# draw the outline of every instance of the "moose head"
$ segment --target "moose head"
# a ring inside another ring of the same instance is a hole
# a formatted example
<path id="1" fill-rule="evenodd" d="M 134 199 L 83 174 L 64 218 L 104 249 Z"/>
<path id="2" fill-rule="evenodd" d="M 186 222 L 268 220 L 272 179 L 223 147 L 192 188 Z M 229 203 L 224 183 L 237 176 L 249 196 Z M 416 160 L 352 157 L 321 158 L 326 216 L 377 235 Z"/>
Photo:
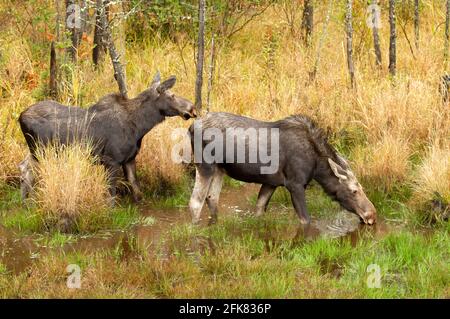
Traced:
<path id="1" fill-rule="evenodd" d="M 337 163 L 330 158 L 328 158 L 328 163 L 333 175 L 334 182 L 329 184 L 333 184 L 332 194 L 342 207 L 356 214 L 367 224 L 371 225 L 376 222 L 376 209 L 372 203 L 365 194 L 361 185 L 347 163 L 342 157 L 338 156 L 340 164 Z"/>
<path id="2" fill-rule="evenodd" d="M 176 76 L 171 76 L 166 80 L 162 82 L 161 81 L 160 73 L 158 71 L 153 80 L 149 90 L 150 92 L 150 97 L 149 102 L 153 104 L 156 108 L 160 110 L 161 114 L 168 117 L 175 116 L 181 116 L 185 120 L 197 117 L 195 109 L 193 103 L 183 97 L 177 96 L 169 90 L 176 84 Z"/>

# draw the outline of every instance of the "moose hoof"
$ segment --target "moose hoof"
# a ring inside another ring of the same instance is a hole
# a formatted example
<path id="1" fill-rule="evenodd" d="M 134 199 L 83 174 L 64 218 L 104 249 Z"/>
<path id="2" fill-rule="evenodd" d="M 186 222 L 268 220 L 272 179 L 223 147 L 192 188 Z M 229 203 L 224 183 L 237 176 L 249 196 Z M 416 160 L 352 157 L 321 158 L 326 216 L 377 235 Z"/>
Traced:
<path id="1" fill-rule="evenodd" d="M 264 214 L 264 210 L 262 207 L 261 209 L 257 208 L 255 214 L 256 217 L 260 217 Z"/>
<path id="2" fill-rule="evenodd" d="M 65 216 L 66 217 L 62 217 L 58 222 L 56 227 L 59 232 L 64 233 L 70 233 L 73 229 L 74 223 L 71 217 Z"/>
<path id="3" fill-rule="evenodd" d="M 133 194 L 133 199 L 135 203 L 140 203 L 138 202 L 142 201 L 143 197 L 143 194 L 140 192 L 136 193 Z"/>
<path id="4" fill-rule="evenodd" d="M 217 216 L 213 217 L 210 217 L 208 223 L 208 225 L 212 225 L 216 224 L 218 220 Z"/>

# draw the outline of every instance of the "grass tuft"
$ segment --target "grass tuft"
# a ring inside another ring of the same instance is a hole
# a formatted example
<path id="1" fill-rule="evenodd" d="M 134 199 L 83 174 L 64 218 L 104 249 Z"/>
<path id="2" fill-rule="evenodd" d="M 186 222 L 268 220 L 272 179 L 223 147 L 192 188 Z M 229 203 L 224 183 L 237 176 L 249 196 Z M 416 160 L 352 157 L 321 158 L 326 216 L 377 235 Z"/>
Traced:
<path id="1" fill-rule="evenodd" d="M 111 200 L 108 189 L 107 174 L 103 166 L 98 165 L 92 155 L 92 147 L 86 143 L 74 143 L 69 146 L 52 144 L 39 150 L 37 154 L 38 164 L 36 169 L 37 181 L 33 198 L 37 207 L 36 211 L 49 228 L 56 226 L 64 228 L 68 225 L 61 225 L 61 223 L 69 224 L 69 230 L 79 232 L 88 232 L 97 230 L 103 227 L 107 222 Z"/>

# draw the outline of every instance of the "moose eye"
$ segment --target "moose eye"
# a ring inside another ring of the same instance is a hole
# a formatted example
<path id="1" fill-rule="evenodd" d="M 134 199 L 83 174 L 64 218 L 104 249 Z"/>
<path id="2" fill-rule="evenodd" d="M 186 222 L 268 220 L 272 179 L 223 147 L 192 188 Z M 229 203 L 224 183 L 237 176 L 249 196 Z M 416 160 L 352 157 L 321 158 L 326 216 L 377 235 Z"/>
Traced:
<path id="1" fill-rule="evenodd" d="M 357 194 L 358 191 L 357 190 L 353 190 L 352 192 L 353 194 Z"/>

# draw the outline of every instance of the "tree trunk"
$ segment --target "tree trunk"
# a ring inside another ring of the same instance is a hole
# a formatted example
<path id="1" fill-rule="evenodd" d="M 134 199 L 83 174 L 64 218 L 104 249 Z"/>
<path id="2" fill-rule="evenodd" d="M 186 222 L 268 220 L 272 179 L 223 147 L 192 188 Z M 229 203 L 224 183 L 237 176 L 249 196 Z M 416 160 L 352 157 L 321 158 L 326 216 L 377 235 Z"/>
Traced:
<path id="1" fill-rule="evenodd" d="M 215 66 L 215 41 L 214 36 L 213 34 L 211 41 L 211 53 L 210 57 L 209 74 L 208 84 L 207 97 L 207 112 L 211 111 L 210 110 L 210 99 L 213 83 L 214 72 Z"/>
<path id="2" fill-rule="evenodd" d="M 389 13 L 390 33 L 390 37 L 389 58 L 389 71 L 392 76 L 396 76 L 396 37 L 397 39 L 396 30 L 396 20 L 395 7 L 396 1 L 394 0 L 389 0 Z"/>
<path id="3" fill-rule="evenodd" d="M 51 43 L 50 62 L 50 66 L 49 87 L 49 94 L 52 98 L 56 99 L 57 97 L 57 64 L 56 60 L 55 43 L 53 42 Z"/>
<path id="4" fill-rule="evenodd" d="M 355 74 L 353 56 L 353 37 L 352 14 L 352 0 L 347 0 L 346 13 L 346 31 L 347 57 L 347 61 L 350 78 L 351 87 L 355 89 Z"/>
<path id="5" fill-rule="evenodd" d="M 56 24 L 55 32 L 56 36 L 56 41 L 59 42 L 61 41 L 61 34 L 60 30 L 61 22 L 61 13 L 60 0 L 55 0 L 56 18 L 55 20 Z"/>
<path id="6" fill-rule="evenodd" d="M 415 39 L 415 43 L 416 49 L 419 49 L 420 29 L 420 23 L 419 6 L 420 2 L 419 0 L 415 0 L 414 15 L 414 21 Z"/>
<path id="7" fill-rule="evenodd" d="M 82 34 L 81 30 L 82 24 L 81 13 L 80 6 L 78 5 L 76 0 L 66 0 L 66 28 L 70 31 L 71 45 L 67 50 L 73 62 L 76 63 L 77 59 L 77 55 L 78 47 L 80 43 Z"/>
<path id="8" fill-rule="evenodd" d="M 380 42 L 379 31 L 380 24 L 381 20 L 380 13 L 376 8 L 375 6 L 378 5 L 378 0 L 372 0 L 372 18 L 373 16 L 372 25 L 373 37 L 374 47 L 376 58 L 376 65 L 380 68 L 382 68 L 382 55 Z"/>
<path id="9" fill-rule="evenodd" d="M 202 95 L 203 75 L 204 53 L 204 40 L 205 18 L 205 0 L 199 0 L 199 22 L 198 41 L 197 48 L 196 71 L 195 96 L 195 106 L 200 115 L 201 114 L 202 104 Z"/>
<path id="10" fill-rule="evenodd" d="M 450 29 L 449 31 L 450 25 L 450 0 L 447 0 L 446 3 L 446 14 L 445 33 L 445 37 L 444 54 L 445 62 L 446 66 L 447 66 L 449 51 L 449 43 Z"/>
<path id="11" fill-rule="evenodd" d="M 335 0 L 329 0 L 328 5 L 328 7 L 325 21 L 323 27 L 322 33 L 319 41 L 319 45 L 318 45 L 316 58 L 313 69 L 309 74 L 309 79 L 311 82 L 315 80 L 317 73 L 321 56 L 321 51 L 327 34 L 327 30 L 331 15 L 332 15 L 333 7 L 333 1 Z"/>
<path id="12" fill-rule="evenodd" d="M 105 45 L 103 30 L 101 26 L 101 18 L 99 8 L 96 8 L 95 19 L 94 40 L 93 57 L 92 55 L 94 65 L 97 66 L 107 52 L 107 49 Z M 108 21 L 109 13 L 109 0 L 103 0 L 105 8 L 105 12 L 106 18 Z"/>
<path id="13" fill-rule="evenodd" d="M 58 76 L 57 67 L 56 51 L 55 46 L 54 40 L 51 44 L 50 59 L 50 64 L 49 89 L 49 94 L 53 99 L 57 99 L 58 92 L 57 83 Z M 55 18 L 55 39 L 56 43 L 60 43 L 62 39 L 61 38 L 61 21 L 62 17 L 61 12 L 61 0 L 55 0 L 56 17 Z"/>
<path id="14" fill-rule="evenodd" d="M 120 57 L 117 51 L 113 41 L 112 34 L 110 29 L 109 22 L 106 15 L 106 9 L 103 0 L 97 0 L 97 8 L 100 8 L 99 12 L 100 16 L 100 24 L 104 37 L 106 47 L 107 46 L 114 70 L 114 76 L 118 84 L 120 93 L 124 98 L 128 98 L 127 92 L 126 79 L 126 75 L 123 66 L 120 61 Z"/>
<path id="15" fill-rule="evenodd" d="M 312 40 L 313 29 L 314 19 L 314 7 L 313 0 L 305 0 L 303 13 L 302 22 L 302 29 L 305 33 L 304 38 L 305 44 L 308 48 L 311 44 Z"/>
<path id="16" fill-rule="evenodd" d="M 86 28 L 88 23 L 88 13 L 87 0 L 81 0 L 81 6 L 80 11 L 81 9 L 80 16 L 81 19 L 80 24 L 81 22 L 79 33 L 79 40 L 81 43 L 82 36 L 83 38 L 83 33 L 86 32 Z"/>

